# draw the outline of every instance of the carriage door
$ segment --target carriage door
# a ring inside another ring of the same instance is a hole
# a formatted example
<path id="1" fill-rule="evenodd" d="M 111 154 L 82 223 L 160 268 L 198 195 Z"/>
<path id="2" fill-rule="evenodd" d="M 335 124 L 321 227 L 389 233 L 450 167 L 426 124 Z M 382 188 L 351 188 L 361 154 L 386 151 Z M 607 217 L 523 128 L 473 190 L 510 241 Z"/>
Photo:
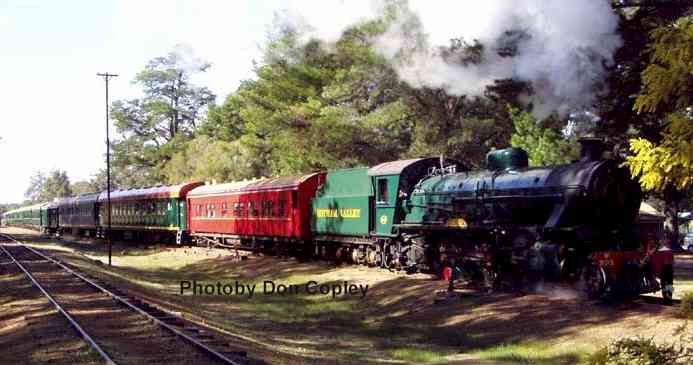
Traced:
<path id="1" fill-rule="evenodd" d="M 376 198 L 375 205 L 375 219 L 376 233 L 382 235 L 391 235 L 392 231 L 393 219 L 396 206 L 398 175 L 391 175 L 389 176 L 381 176 L 375 177 Z"/>
<path id="2" fill-rule="evenodd" d="M 187 224 L 187 218 L 188 214 L 187 209 L 187 204 L 185 199 L 179 199 L 178 202 L 178 224 L 179 230 L 186 230 L 188 229 Z"/>

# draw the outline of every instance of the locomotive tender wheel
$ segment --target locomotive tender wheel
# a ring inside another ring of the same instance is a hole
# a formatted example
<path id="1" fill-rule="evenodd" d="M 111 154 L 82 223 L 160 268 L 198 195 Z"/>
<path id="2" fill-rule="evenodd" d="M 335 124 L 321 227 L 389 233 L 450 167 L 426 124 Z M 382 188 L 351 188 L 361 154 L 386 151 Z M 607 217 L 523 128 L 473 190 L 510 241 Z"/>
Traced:
<path id="1" fill-rule="evenodd" d="M 582 281 L 584 285 L 584 289 L 585 293 L 590 300 L 599 298 L 604 292 L 606 288 L 606 274 L 603 268 L 595 264 L 589 264 L 583 269 L 582 276 Z"/>

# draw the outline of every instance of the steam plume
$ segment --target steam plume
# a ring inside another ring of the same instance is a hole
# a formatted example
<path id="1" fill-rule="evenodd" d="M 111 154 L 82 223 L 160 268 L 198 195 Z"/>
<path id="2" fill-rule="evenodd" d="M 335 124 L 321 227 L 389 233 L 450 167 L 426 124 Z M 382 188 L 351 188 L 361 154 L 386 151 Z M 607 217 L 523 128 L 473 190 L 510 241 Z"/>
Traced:
<path id="1" fill-rule="evenodd" d="M 373 40 L 377 51 L 391 62 L 401 79 L 414 87 L 444 88 L 451 95 L 480 95 L 494 80 L 510 78 L 531 83 L 534 92 L 525 101 L 533 104 L 535 117 L 543 118 L 553 111 L 565 116 L 572 111 L 589 109 L 594 105 L 600 91 L 599 83 L 603 80 L 606 72 L 605 67 L 613 63 L 613 54 L 623 43 L 616 32 L 618 21 L 607 0 L 556 1 L 552 0 L 485 0 L 430 1 L 416 0 L 394 2 L 349 0 L 336 4 L 314 3 L 299 10 L 295 5 L 289 14 L 295 14 L 302 24 L 310 24 L 307 35 L 328 42 L 334 42 L 347 26 L 374 19 L 386 9 L 395 9 L 396 16 L 384 33 Z M 480 56 L 482 62 L 461 64 L 456 58 L 442 52 L 439 46 L 447 46 L 453 37 L 469 42 L 478 41 L 484 46 Z M 515 57 L 503 57 L 498 54 L 499 48 L 512 43 Z"/>

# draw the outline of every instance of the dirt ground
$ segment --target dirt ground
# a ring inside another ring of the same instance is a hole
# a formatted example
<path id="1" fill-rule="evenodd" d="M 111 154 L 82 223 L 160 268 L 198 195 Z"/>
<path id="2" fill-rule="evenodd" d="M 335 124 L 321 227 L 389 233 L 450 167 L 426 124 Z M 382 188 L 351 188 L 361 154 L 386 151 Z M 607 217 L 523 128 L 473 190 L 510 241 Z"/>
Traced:
<path id="1" fill-rule="evenodd" d="M 677 308 L 639 301 L 611 304 L 578 300 L 571 292 L 561 289 L 550 290 L 547 294 L 526 295 L 461 293 L 459 299 L 435 303 L 436 292 L 445 288 L 445 284 L 427 275 L 405 275 L 377 269 L 354 266 L 341 266 L 324 262 L 300 262 L 295 259 L 252 255 L 242 260 L 229 250 L 152 245 L 145 247 L 119 243 L 114 244 L 113 266 L 108 268 L 103 244 L 77 240 L 47 240 L 28 230 L 4 229 L 27 241 L 53 252 L 93 275 L 109 281 L 124 289 L 147 297 L 160 305 L 222 332 L 233 342 L 269 363 L 286 364 L 410 364 L 433 363 L 458 364 L 574 364 L 614 337 L 639 335 L 667 342 L 676 328 L 685 322 Z M 300 290 L 295 293 L 266 295 L 261 292 L 265 281 L 304 289 L 311 281 L 343 287 L 344 283 L 369 287 L 364 297 L 356 288 L 351 296 L 312 294 Z M 228 284 L 256 285 L 254 296 L 242 295 L 192 295 L 187 288 L 181 296 L 181 287 L 194 280 L 203 289 L 205 285 Z M 693 291 L 693 255 L 677 256 L 675 285 L 678 297 L 684 290 Z"/>
<path id="2" fill-rule="evenodd" d="M 0 253 L 0 274 L 0 364 L 41 364 L 45 363 L 73 365 L 84 364 L 101 364 L 102 360 L 79 336 L 72 328 L 69 323 L 55 308 L 49 301 L 27 278 L 14 264 L 8 263 L 9 259 Z"/>

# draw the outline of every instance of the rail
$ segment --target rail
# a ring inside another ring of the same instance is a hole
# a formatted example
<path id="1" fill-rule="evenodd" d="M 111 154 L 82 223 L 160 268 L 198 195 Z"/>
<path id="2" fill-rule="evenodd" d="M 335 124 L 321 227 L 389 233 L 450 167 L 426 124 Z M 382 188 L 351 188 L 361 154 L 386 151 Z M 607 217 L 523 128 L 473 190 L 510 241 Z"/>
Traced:
<path id="1" fill-rule="evenodd" d="M 0 245 L 0 249 L 17 265 L 32 282 L 47 298 L 56 308 L 69 322 L 71 326 L 75 328 L 85 341 L 110 365 L 117 365 L 111 358 L 95 341 L 77 322 L 52 296 L 36 279 L 26 267 L 19 262 L 3 245 Z M 3 235 L 11 240 L 19 242 L 8 236 Z"/>
<path id="2" fill-rule="evenodd" d="M 6 234 L 0 234 L 22 247 L 42 258 L 51 262 L 99 291 L 104 293 L 134 311 L 140 314 L 201 350 L 217 360 L 230 365 L 244 365 L 244 363 L 233 359 L 201 342 L 201 341 L 189 335 L 133 304 L 127 299 L 117 294 L 70 268 L 58 260 L 22 243 L 11 236 Z M 106 360 L 109 365 L 114 365 L 116 364 L 79 325 L 58 303 L 38 282 L 29 271 L 25 268 L 0 244 L 0 247 L 24 272 L 31 280 L 68 319 L 70 322 L 78 331 Z M 167 316 L 182 320 L 184 319 L 167 312 Z"/>

